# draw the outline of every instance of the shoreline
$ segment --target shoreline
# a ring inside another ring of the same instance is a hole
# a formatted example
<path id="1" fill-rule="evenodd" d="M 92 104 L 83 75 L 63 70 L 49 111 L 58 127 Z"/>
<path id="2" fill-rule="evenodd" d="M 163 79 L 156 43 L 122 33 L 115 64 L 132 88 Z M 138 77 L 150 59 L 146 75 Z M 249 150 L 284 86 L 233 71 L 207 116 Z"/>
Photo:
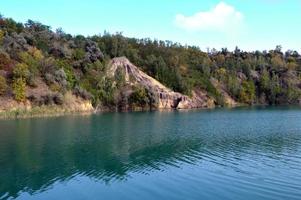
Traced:
<path id="1" fill-rule="evenodd" d="M 163 111 L 174 111 L 176 110 L 183 111 L 195 110 L 214 109 L 219 107 L 205 107 L 201 108 L 181 109 L 172 109 L 174 108 L 166 109 L 161 108 L 157 109 L 148 109 L 138 108 L 131 110 L 120 110 L 111 108 L 107 108 L 97 109 L 96 108 L 87 110 L 75 109 L 70 109 L 66 107 L 62 106 L 59 106 L 53 105 L 51 106 L 39 106 L 28 108 L 17 108 L 9 110 L 0 111 L 0 120 L 9 120 L 20 119 L 41 118 L 56 117 L 74 115 L 89 115 L 103 113 L 117 113 L 136 112 L 140 112 Z M 240 106 L 236 106 L 234 107 L 238 107 Z"/>
<path id="2" fill-rule="evenodd" d="M 30 109 L 16 109 L 5 111 L 0 112 L 0 120 L 8 120 L 19 119 L 40 118 L 57 117 L 71 115 L 89 115 L 95 113 L 95 111 L 93 110 L 71 110 L 67 108 L 63 107 L 55 106 L 43 106 L 39 107 L 34 107 Z"/>
<path id="3" fill-rule="evenodd" d="M 205 110 L 209 109 L 210 110 L 224 108 L 232 109 L 237 108 L 250 107 L 248 108 L 256 107 L 279 106 L 288 106 L 301 107 L 299 104 L 293 105 L 273 105 L 259 104 L 254 105 L 242 105 L 219 107 L 218 106 L 212 107 L 197 108 L 189 109 L 155 109 L 151 110 L 147 109 L 123 110 L 120 111 L 111 109 L 93 110 L 72 110 L 65 107 L 55 106 L 45 106 L 35 107 L 28 109 L 16 109 L 5 111 L 0 111 L 0 120 L 11 120 L 22 119 L 43 118 L 57 117 L 66 116 L 74 116 L 72 115 L 84 116 L 103 113 L 120 113 L 135 112 L 166 111 L 186 111 L 201 110 Z"/>

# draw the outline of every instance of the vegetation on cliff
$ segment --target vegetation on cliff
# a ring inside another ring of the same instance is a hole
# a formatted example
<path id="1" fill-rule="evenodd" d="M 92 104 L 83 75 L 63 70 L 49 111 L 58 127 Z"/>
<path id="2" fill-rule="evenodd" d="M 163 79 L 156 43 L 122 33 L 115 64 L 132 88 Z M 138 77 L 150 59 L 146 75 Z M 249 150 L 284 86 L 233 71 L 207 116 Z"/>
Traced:
<path id="1" fill-rule="evenodd" d="M 73 36 L 64 32 L 60 29 L 53 32 L 49 26 L 30 20 L 24 24 L 16 22 L 12 19 L 0 16 L 0 98 L 13 98 L 19 102 L 30 101 L 32 105 L 60 105 L 64 104 L 66 93 L 71 91 L 78 98 L 91 101 L 95 107 L 101 105 L 105 107 L 116 108 L 120 107 L 120 102 L 125 102 L 131 106 L 143 107 L 152 104 L 151 94 L 142 87 L 136 86 L 131 89 L 132 94 L 127 95 L 128 99 L 123 99 L 122 95 L 127 87 L 122 70 L 113 77 L 106 76 L 111 59 L 117 57 L 126 57 L 141 70 L 174 91 L 190 96 L 196 93 L 195 91 L 203 91 L 218 105 L 226 105 L 226 95 L 234 101 L 246 104 L 299 104 L 301 99 L 301 58 L 297 51 L 282 52 L 281 46 L 277 46 L 274 50 L 266 51 L 245 52 L 237 48 L 232 53 L 225 48 L 220 51 L 213 49 L 207 52 L 201 51 L 198 47 L 181 45 L 170 41 L 162 41 L 147 39 L 139 39 L 123 37 L 121 33 L 97 35 L 90 37 L 86 37 L 79 35 Z M 46 85 L 45 89 L 40 89 L 42 84 Z"/>

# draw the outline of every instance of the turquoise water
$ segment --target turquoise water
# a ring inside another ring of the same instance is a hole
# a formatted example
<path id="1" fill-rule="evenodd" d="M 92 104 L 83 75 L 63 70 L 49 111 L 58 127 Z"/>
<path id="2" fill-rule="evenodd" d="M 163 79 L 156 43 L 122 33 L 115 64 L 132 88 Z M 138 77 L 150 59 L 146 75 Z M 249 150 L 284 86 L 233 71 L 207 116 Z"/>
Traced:
<path id="1" fill-rule="evenodd" d="M 0 120 L 0 199 L 140 199 L 253 199 L 301 199 L 301 109 L 284 107 L 272 108 L 248 108 L 189 111 L 130 113 L 112 113 L 87 116 L 75 116 L 41 119 L 11 120 Z"/>

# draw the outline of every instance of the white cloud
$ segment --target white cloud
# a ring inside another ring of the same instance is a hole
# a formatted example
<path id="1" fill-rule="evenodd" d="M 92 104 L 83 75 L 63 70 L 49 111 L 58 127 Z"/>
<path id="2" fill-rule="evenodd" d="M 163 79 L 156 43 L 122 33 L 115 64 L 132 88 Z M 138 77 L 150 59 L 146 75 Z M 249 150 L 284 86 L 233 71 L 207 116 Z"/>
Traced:
<path id="1" fill-rule="evenodd" d="M 229 33 L 236 32 L 243 23 L 243 14 L 235 9 L 234 7 L 227 4 L 223 2 L 221 2 L 215 6 L 215 7 L 208 11 L 203 12 L 199 12 L 191 16 L 185 16 L 181 14 L 176 15 L 175 22 L 177 26 L 186 30 L 193 31 L 203 31 L 201 30 L 219 31 Z"/>

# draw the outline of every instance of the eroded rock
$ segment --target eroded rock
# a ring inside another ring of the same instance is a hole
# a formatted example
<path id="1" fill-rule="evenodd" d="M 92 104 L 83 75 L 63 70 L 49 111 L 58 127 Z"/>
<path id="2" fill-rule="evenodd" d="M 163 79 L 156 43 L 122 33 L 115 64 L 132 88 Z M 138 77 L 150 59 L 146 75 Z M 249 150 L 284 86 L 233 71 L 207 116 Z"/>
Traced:
<path id="1" fill-rule="evenodd" d="M 132 85 L 140 85 L 144 87 L 153 95 L 156 100 L 156 105 L 158 109 L 187 109 L 198 108 L 211 107 L 212 104 L 206 94 L 199 91 L 198 93 L 194 92 L 192 97 L 187 96 L 177 92 L 175 92 L 165 86 L 155 79 L 149 76 L 145 73 L 140 70 L 134 65 L 125 57 L 115 58 L 111 61 L 107 74 L 110 77 L 114 77 L 118 70 L 121 69 L 124 73 L 126 83 Z"/>

